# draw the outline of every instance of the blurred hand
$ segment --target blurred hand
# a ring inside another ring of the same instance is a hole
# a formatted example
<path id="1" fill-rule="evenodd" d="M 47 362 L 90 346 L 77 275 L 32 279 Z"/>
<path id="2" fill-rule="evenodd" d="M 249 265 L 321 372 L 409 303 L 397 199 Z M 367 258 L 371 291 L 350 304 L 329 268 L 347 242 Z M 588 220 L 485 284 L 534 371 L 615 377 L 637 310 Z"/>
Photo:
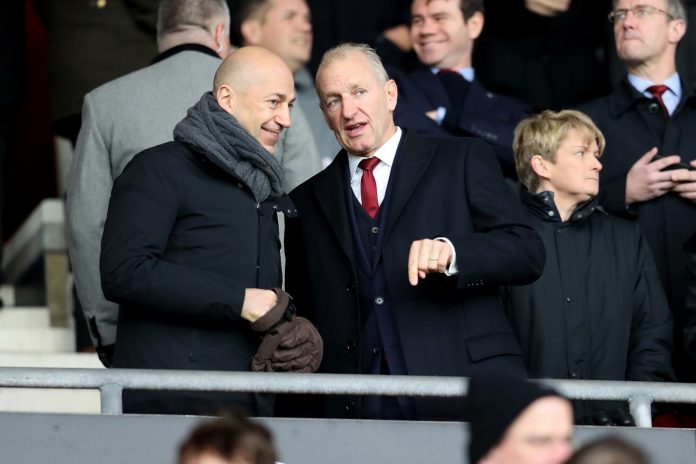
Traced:
<path id="1" fill-rule="evenodd" d="M 412 44 L 409 30 L 408 26 L 404 25 L 399 25 L 383 31 L 384 37 L 394 44 L 400 49 L 405 52 L 412 51 Z"/>
<path id="2" fill-rule="evenodd" d="M 568 10 L 570 6 L 571 0 L 525 0 L 525 7 L 531 12 L 539 15 L 548 17 L 555 16 Z"/>
<path id="3" fill-rule="evenodd" d="M 672 171 L 671 180 L 677 183 L 672 190 L 678 193 L 681 197 L 691 201 L 696 202 L 696 160 L 692 160 L 689 164 L 695 169 L 693 170 L 681 169 Z"/>
<path id="4" fill-rule="evenodd" d="M 626 182 L 626 204 L 629 205 L 635 203 L 648 201 L 663 195 L 673 189 L 677 184 L 671 177 L 680 171 L 663 171 L 663 169 L 680 161 L 680 157 L 676 155 L 667 156 L 654 161 L 651 161 L 657 153 L 657 148 L 654 147 L 643 155 L 631 168 L 628 172 Z"/>

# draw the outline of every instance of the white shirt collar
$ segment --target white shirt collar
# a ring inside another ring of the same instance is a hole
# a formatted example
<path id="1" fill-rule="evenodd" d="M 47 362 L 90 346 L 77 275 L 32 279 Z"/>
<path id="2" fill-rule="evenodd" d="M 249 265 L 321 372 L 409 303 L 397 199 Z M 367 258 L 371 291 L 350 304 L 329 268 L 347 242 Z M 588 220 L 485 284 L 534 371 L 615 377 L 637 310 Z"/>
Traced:
<path id="1" fill-rule="evenodd" d="M 628 73 L 628 80 L 635 89 L 652 99 L 652 96 L 646 89 L 651 86 L 659 84 L 665 85 L 669 88 L 669 92 L 680 100 L 682 91 L 680 79 L 678 73 L 675 73 L 661 83 L 655 83 L 643 78 Z"/>
<path id="2" fill-rule="evenodd" d="M 464 68 L 456 69 L 457 73 L 458 71 L 462 77 L 469 82 L 472 82 L 475 78 L 475 72 L 473 68 L 471 67 L 468 67 Z M 437 74 L 440 70 L 442 68 L 431 67 L 430 69 L 433 74 Z"/>
<path id="3" fill-rule="evenodd" d="M 397 126 L 394 134 L 375 152 L 373 156 L 378 157 L 382 163 L 386 164 L 391 169 L 402 134 L 401 129 Z M 359 168 L 358 165 L 365 157 L 348 153 L 347 152 L 349 166 L 349 170 L 352 183 L 357 174 L 362 175 L 362 171 L 358 172 Z"/>
<path id="4" fill-rule="evenodd" d="M 680 79 L 678 73 L 675 73 L 661 83 L 669 88 L 662 96 L 663 102 L 669 114 L 672 115 L 676 109 L 681 99 L 682 93 L 682 89 Z M 628 79 L 632 86 L 648 98 L 653 98 L 652 94 L 646 90 L 648 87 L 658 84 L 634 75 L 629 74 Z"/>

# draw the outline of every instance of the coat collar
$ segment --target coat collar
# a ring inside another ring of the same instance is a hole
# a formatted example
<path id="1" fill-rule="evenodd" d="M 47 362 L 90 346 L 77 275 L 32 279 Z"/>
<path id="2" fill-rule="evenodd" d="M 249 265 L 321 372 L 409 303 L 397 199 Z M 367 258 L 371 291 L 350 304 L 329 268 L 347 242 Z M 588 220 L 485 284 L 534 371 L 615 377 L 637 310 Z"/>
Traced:
<path id="1" fill-rule="evenodd" d="M 427 67 L 421 66 L 411 74 L 413 83 L 419 88 L 433 106 L 438 107 L 450 107 L 449 97 L 444 86 L 439 78 Z M 482 95 L 490 98 L 492 94 L 486 90 L 476 78 L 471 81 L 467 81 L 469 84 L 469 95 Z"/>
<path id="2" fill-rule="evenodd" d="M 532 214 L 544 221 L 553 223 L 562 224 L 563 222 L 554 202 L 554 196 L 553 192 L 547 191 L 536 193 L 531 193 L 525 188 L 521 188 L 520 193 L 522 202 Z M 597 205 L 597 198 L 595 197 L 577 206 L 566 223 L 573 223 L 586 220 L 589 216 L 597 211 L 606 214 L 602 208 Z"/>
<path id="3" fill-rule="evenodd" d="M 390 178 L 391 199 L 385 224 L 385 238 L 387 238 L 417 187 L 433 157 L 436 150 L 436 145 L 413 131 L 404 130 Z"/>
<path id="4" fill-rule="evenodd" d="M 630 84 L 627 77 L 624 77 L 617 89 L 609 95 L 609 108 L 612 118 L 616 118 L 632 108 L 640 101 L 648 99 Z M 682 96 L 675 113 L 687 104 L 692 105 L 696 105 L 696 96 L 690 87 L 683 79 L 681 80 L 682 90 Z"/>
<path id="5" fill-rule="evenodd" d="M 215 51 L 208 47 L 201 44 L 193 43 L 187 43 L 189 44 L 184 44 L 173 47 L 159 54 L 152 60 L 151 64 L 155 64 L 183 51 L 195 51 L 203 53 L 219 59 L 220 59 L 219 55 Z"/>
<path id="6" fill-rule="evenodd" d="M 429 164 L 435 152 L 436 146 L 423 137 L 412 131 L 404 130 L 397 152 L 397 156 L 390 175 L 390 203 L 385 224 L 385 239 L 396 223 L 417 187 Z M 316 176 L 315 181 L 312 186 L 313 193 L 344 251 L 353 259 L 352 237 L 350 233 L 350 225 L 345 198 L 345 189 L 349 189 L 347 171 L 347 156 L 345 150 L 341 150 L 334 160 L 326 169 Z"/>
<path id="7" fill-rule="evenodd" d="M 311 186 L 315 198 L 340 246 L 351 262 L 355 265 L 355 257 L 350 222 L 344 199 L 344 189 L 350 187 L 347 183 L 347 153 L 342 149 L 327 168 L 318 174 Z"/>

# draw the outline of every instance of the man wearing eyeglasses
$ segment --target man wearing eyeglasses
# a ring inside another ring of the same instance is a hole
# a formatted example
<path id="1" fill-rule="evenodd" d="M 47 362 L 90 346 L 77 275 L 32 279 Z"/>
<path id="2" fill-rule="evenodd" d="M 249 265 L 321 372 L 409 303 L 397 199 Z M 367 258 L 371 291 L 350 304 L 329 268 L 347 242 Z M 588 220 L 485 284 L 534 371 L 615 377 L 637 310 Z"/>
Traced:
<path id="1" fill-rule="evenodd" d="M 605 97 L 585 104 L 581 109 L 593 119 L 606 137 L 606 148 L 603 160 L 604 168 L 600 186 L 600 202 L 609 212 L 623 216 L 639 224 L 652 249 L 675 321 L 675 369 L 681 381 L 696 381 L 696 371 L 684 355 L 682 333 L 685 327 L 696 324 L 696 317 L 685 308 L 687 282 L 686 259 L 683 244 L 696 228 L 696 95 L 677 72 L 675 58 L 677 47 L 686 30 L 687 23 L 684 0 L 615 0 L 609 18 L 613 25 L 617 54 L 628 70 L 628 75 L 614 92 Z"/>

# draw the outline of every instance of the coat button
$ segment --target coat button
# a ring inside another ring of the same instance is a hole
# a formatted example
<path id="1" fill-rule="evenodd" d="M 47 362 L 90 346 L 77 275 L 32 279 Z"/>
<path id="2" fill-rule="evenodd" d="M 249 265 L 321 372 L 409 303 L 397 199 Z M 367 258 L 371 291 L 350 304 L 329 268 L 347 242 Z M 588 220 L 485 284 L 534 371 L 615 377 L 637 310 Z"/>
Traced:
<path id="1" fill-rule="evenodd" d="M 371 228 L 371 232 L 374 234 L 378 234 L 379 232 L 379 227 L 374 226 L 374 227 Z"/>
<path id="2" fill-rule="evenodd" d="M 570 377 L 573 379 L 577 379 L 579 376 L 577 372 L 575 371 L 573 371 L 570 373 Z"/>
<path id="3" fill-rule="evenodd" d="M 377 346 L 372 349 L 372 353 L 375 355 L 379 355 L 381 352 L 381 351 L 380 347 L 377 347 Z"/>
<path id="4" fill-rule="evenodd" d="M 350 412 L 354 410 L 355 408 L 355 403 L 352 401 L 347 401 L 344 407 L 346 412 Z"/>
<path id="5" fill-rule="evenodd" d="M 374 302 L 378 305 L 382 305 L 384 302 L 384 298 L 380 296 L 379 296 L 375 298 Z"/>
<path id="6" fill-rule="evenodd" d="M 353 293 L 355 290 L 355 284 L 351 283 L 349 283 L 346 287 L 346 292 L 349 293 Z"/>
<path id="7" fill-rule="evenodd" d="M 351 352 L 355 350 L 356 346 L 356 342 L 352 340 L 349 340 L 346 344 L 346 350 L 349 352 Z"/>
<path id="8" fill-rule="evenodd" d="M 565 301 L 569 303 L 571 302 L 571 298 L 570 297 L 567 297 L 566 296 Z"/>

